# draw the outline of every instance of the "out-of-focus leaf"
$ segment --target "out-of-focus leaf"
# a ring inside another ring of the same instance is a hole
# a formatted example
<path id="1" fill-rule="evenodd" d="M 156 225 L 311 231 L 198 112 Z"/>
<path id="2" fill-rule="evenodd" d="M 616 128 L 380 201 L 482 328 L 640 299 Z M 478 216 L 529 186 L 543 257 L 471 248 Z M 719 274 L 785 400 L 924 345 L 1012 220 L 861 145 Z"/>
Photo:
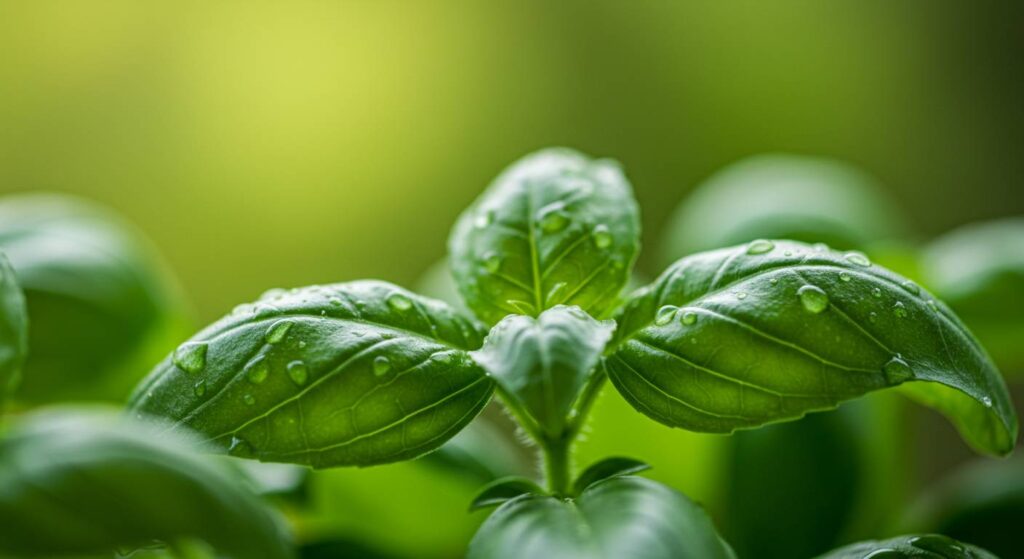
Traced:
<path id="1" fill-rule="evenodd" d="M 867 541 L 850 545 L 819 556 L 818 559 L 1000 559 L 982 548 L 954 540 L 944 535 L 932 534 L 923 535 L 907 535 L 880 541 Z"/>
<path id="2" fill-rule="evenodd" d="M 910 508 L 902 524 L 906 530 L 943 533 L 963 541 L 969 541 L 1005 558 L 1019 556 L 1021 548 L 1019 529 L 1024 525 L 1024 458 L 1015 457 L 1004 461 L 983 460 L 968 465 L 924 492 L 922 497 Z"/>
<path id="3" fill-rule="evenodd" d="M 449 239 L 450 262 L 455 279 L 467 305 L 485 322 L 493 325 L 509 313 L 535 316 L 556 305 L 576 305 L 597 318 L 612 308 L 627 281 L 639 247 L 639 214 L 630 186 L 616 163 L 606 160 L 594 160 L 569 149 L 548 149 L 529 155 L 507 168 L 458 220 Z"/>
<path id="4" fill-rule="evenodd" d="M 573 493 L 578 495 L 591 485 L 605 479 L 638 473 L 650 469 L 650 465 L 644 462 L 635 459 L 623 457 L 611 457 L 599 461 L 587 467 L 575 480 L 573 486 Z"/>
<path id="5" fill-rule="evenodd" d="M 0 250 L 7 253 L 26 298 L 31 329 L 30 352 L 16 399 L 28 403 L 91 399 L 122 400 L 143 371 L 182 335 L 181 299 L 152 247 L 135 229 L 107 209 L 85 201 L 60 195 L 21 195 L 0 199 Z"/>
<path id="6" fill-rule="evenodd" d="M 470 511 L 499 505 L 516 497 L 526 494 L 542 495 L 546 492 L 532 480 L 524 477 L 506 477 L 494 481 L 484 486 L 470 504 Z"/>
<path id="7" fill-rule="evenodd" d="M 523 495 L 505 503 L 488 518 L 470 544 L 468 559 L 531 559 L 541 557 L 568 559 L 608 559 L 624 557 L 642 557 L 648 559 L 733 559 L 734 554 L 718 535 L 705 512 L 681 493 L 648 479 L 627 476 L 614 478 L 592 485 L 577 498 L 569 501 L 549 496 Z"/>
<path id="8" fill-rule="evenodd" d="M 871 391 L 907 383 L 904 392 L 947 415 L 973 447 L 986 453 L 1005 454 L 1012 449 L 1017 433 L 1017 420 L 1003 379 L 975 338 L 948 308 L 914 283 L 870 263 L 862 253 L 842 253 L 797 242 L 756 240 L 746 245 L 695 255 L 675 263 L 655 283 L 634 293 L 623 309 L 607 366 L 611 381 L 638 410 L 666 424 L 704 432 L 728 432 L 801 416 L 808 412 L 830 408 Z"/>
<path id="9" fill-rule="evenodd" d="M 252 305 L 246 305 L 195 335 L 162 361 L 136 390 L 130 405 L 135 412 L 166 418 L 200 433 L 219 447 L 237 456 L 322 467 L 377 464 L 413 458 L 437 448 L 474 418 L 488 401 L 494 387 L 466 351 L 480 346 L 482 333 L 474 322 L 457 314 L 448 306 L 384 282 L 360 281 L 269 293 Z"/>
<path id="10" fill-rule="evenodd" d="M 519 315 L 508 316 L 496 325 L 487 336 L 483 348 L 470 354 L 509 396 L 517 401 L 549 436 L 556 437 L 563 432 L 569 413 L 581 390 L 590 378 L 615 327 L 612 321 L 598 322 L 577 307 L 556 306 L 543 312 L 536 318 Z"/>
<path id="11" fill-rule="evenodd" d="M 869 242 L 897 236 L 905 230 L 900 215 L 874 178 L 848 164 L 824 158 L 777 154 L 755 156 L 730 165 L 708 178 L 678 207 L 666 226 L 660 261 L 665 265 L 690 254 L 734 245 L 760 238 L 789 239 L 811 243 L 822 242 L 841 249 L 861 248 Z"/>
<path id="12" fill-rule="evenodd" d="M 3 253 L 0 253 L 0 411 L 2 411 L 7 398 L 14 389 L 20 378 L 21 370 L 27 351 L 28 323 L 24 297 L 15 277 L 14 272 Z"/>
<path id="13" fill-rule="evenodd" d="M 1007 375 L 1024 375 L 1024 304 L 1024 218 L 1018 217 L 963 226 L 944 235 L 927 246 L 922 257 L 924 280 L 969 326 Z"/>
<path id="14" fill-rule="evenodd" d="M 130 423 L 125 416 L 110 411 L 55 409 L 20 418 L 0 443 L 0 551 L 27 558 L 110 552 L 117 548 L 147 545 L 151 540 L 173 541 L 192 537 L 204 540 L 225 555 L 240 558 L 260 557 L 284 558 L 291 557 L 290 541 L 281 523 L 224 463 L 203 455 L 188 438 L 164 434 L 158 436 L 154 426 Z"/>
<path id="15" fill-rule="evenodd" d="M 480 483 L 486 483 L 501 477 L 520 475 L 532 471 L 532 464 L 527 464 L 521 447 L 516 443 L 512 434 L 501 429 L 490 420 L 485 411 L 480 417 L 472 422 L 435 452 L 422 457 L 421 461 L 432 466 L 446 468 L 454 475 L 465 477 L 474 476 Z"/>

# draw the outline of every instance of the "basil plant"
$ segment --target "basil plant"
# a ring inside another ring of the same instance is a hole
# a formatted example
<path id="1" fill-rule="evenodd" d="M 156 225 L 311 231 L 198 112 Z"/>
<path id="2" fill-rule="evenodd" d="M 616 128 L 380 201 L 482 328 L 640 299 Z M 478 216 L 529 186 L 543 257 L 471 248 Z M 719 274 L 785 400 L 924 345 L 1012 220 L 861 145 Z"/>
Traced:
<path id="1" fill-rule="evenodd" d="M 703 433 L 726 433 L 794 419 L 882 389 L 895 389 L 949 417 L 968 444 L 984 454 L 1004 455 L 1012 451 L 1019 427 L 1003 379 L 982 346 L 945 304 L 914 283 L 871 262 L 866 255 L 792 241 L 762 239 L 729 248 L 693 254 L 674 262 L 653 283 L 624 296 L 639 249 L 640 218 L 630 185 L 617 163 L 557 148 L 532 154 L 510 166 L 459 218 L 449 238 L 449 263 L 467 312 L 382 281 L 370 280 L 270 291 L 251 304 L 244 304 L 176 348 L 136 389 L 129 403 L 132 413 L 172 422 L 167 429 L 199 432 L 206 444 L 237 457 L 323 468 L 373 465 L 412 459 L 437 449 L 472 421 L 496 396 L 543 459 L 539 479 L 507 478 L 486 485 L 471 507 L 496 507 L 468 546 L 469 558 L 729 558 L 735 556 L 702 508 L 677 490 L 636 475 L 648 466 L 632 458 L 610 457 L 578 470 L 571 457 L 593 401 L 608 382 L 639 412 L 665 425 Z M 974 554 L 971 548 L 928 535 L 889 544 L 869 543 L 828 556 L 927 556 L 932 543 Z"/>

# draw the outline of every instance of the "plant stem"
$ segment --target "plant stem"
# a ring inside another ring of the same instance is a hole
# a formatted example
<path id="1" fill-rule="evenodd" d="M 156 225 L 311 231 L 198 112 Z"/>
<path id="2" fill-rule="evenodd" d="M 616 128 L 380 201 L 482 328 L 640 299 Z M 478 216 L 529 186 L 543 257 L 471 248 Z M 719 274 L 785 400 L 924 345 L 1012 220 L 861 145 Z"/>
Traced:
<path id="1" fill-rule="evenodd" d="M 546 439 L 541 446 L 543 452 L 544 470 L 548 491 L 557 496 L 563 496 L 569 494 L 570 472 L 570 466 L 569 462 L 571 445 L 573 441 L 573 437 L 563 437 L 557 440 Z"/>

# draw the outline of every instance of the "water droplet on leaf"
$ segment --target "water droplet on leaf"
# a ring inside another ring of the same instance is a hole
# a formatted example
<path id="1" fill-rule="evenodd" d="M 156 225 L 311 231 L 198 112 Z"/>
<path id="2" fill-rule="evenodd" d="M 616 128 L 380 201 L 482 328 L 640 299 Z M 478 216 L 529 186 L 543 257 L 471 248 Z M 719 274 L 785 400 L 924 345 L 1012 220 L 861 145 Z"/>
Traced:
<path id="1" fill-rule="evenodd" d="M 205 366 L 208 347 L 207 342 L 186 342 L 177 347 L 172 358 L 174 364 L 181 369 L 189 373 L 194 374 L 201 372 Z"/>
<path id="2" fill-rule="evenodd" d="M 548 233 L 555 233 L 565 228 L 569 221 L 569 217 L 564 210 L 564 204 L 560 203 L 555 203 L 542 208 L 538 214 L 538 221 L 542 230 Z"/>
<path id="3" fill-rule="evenodd" d="M 745 292 L 737 292 L 736 295 L 737 299 L 742 300 L 746 299 L 747 297 L 747 293 Z"/>
<path id="4" fill-rule="evenodd" d="M 247 380 L 254 384 L 260 384 L 265 381 L 269 374 L 269 366 L 264 357 L 260 356 L 250 362 L 245 369 L 245 375 Z"/>
<path id="5" fill-rule="evenodd" d="M 494 212 L 491 210 L 485 210 L 487 211 L 482 211 L 475 217 L 474 222 L 474 226 L 481 229 L 486 227 L 492 223 L 494 216 Z"/>
<path id="6" fill-rule="evenodd" d="M 501 256 L 493 252 L 491 252 L 484 255 L 483 260 L 484 267 L 491 273 L 495 273 L 499 271 L 502 261 Z"/>
<path id="7" fill-rule="evenodd" d="M 406 296 L 399 293 L 393 293 L 387 297 L 387 304 L 393 309 L 400 312 L 408 310 L 412 308 L 412 301 Z"/>
<path id="8" fill-rule="evenodd" d="M 956 554 L 960 554 L 964 553 L 964 548 L 956 541 L 946 536 L 937 534 L 931 534 L 929 535 L 917 536 L 909 540 L 910 545 L 924 551 L 930 552 L 942 557 L 950 557 Z"/>
<path id="9" fill-rule="evenodd" d="M 768 253 L 773 250 L 775 245 L 771 241 L 763 239 L 753 240 L 748 246 L 746 253 L 749 255 L 756 255 Z"/>
<path id="10" fill-rule="evenodd" d="M 869 313 L 868 318 L 871 323 L 875 323 L 877 320 L 877 313 L 873 311 Z"/>
<path id="11" fill-rule="evenodd" d="M 915 283 L 908 280 L 901 283 L 901 287 L 902 287 L 907 291 L 915 295 L 920 295 L 920 290 L 919 286 Z"/>
<path id="12" fill-rule="evenodd" d="M 867 267 L 871 265 L 871 263 L 867 256 L 862 253 L 858 252 L 850 252 L 845 255 L 846 260 L 858 266 Z"/>
<path id="13" fill-rule="evenodd" d="M 851 280 L 851 276 L 847 273 L 846 272 L 842 272 L 841 274 L 840 272 L 839 279 L 843 282 L 848 282 Z"/>
<path id="14" fill-rule="evenodd" d="M 194 385 L 194 394 L 198 397 L 202 397 L 206 392 L 206 384 L 205 380 L 201 380 Z"/>
<path id="15" fill-rule="evenodd" d="M 613 240 L 609 228 L 603 224 L 599 224 L 594 228 L 592 233 L 595 245 L 602 250 L 611 246 Z"/>
<path id="16" fill-rule="evenodd" d="M 881 289 L 876 287 L 872 291 L 872 295 L 876 298 L 880 298 L 882 297 L 882 293 Z"/>
<path id="17" fill-rule="evenodd" d="M 883 372 L 889 384 L 893 385 L 901 383 L 913 378 L 913 373 L 909 364 L 900 357 L 894 357 L 883 366 Z"/>
<path id="18" fill-rule="evenodd" d="M 682 324 L 687 325 L 692 325 L 696 323 L 698 317 L 696 312 L 687 310 L 682 314 L 681 319 Z"/>
<path id="19" fill-rule="evenodd" d="M 670 305 L 665 305 L 658 309 L 654 321 L 657 326 L 664 326 L 670 323 L 678 310 L 678 307 Z"/>
<path id="20" fill-rule="evenodd" d="M 391 365 L 390 361 L 387 357 L 383 356 L 377 356 L 374 360 L 372 365 L 373 371 L 376 376 L 382 376 L 388 373 L 391 369 Z"/>
<path id="21" fill-rule="evenodd" d="M 897 301 L 893 307 L 893 314 L 898 318 L 905 318 L 908 314 L 907 310 L 905 306 L 902 302 Z"/>
<path id="22" fill-rule="evenodd" d="M 804 285 L 798 289 L 797 294 L 801 303 L 805 310 L 814 314 L 820 313 L 827 309 L 829 302 L 828 296 L 821 288 L 811 285 Z"/>
<path id="23" fill-rule="evenodd" d="M 295 360 L 288 363 L 287 368 L 288 375 L 295 384 L 302 387 L 308 380 L 308 368 L 304 362 L 300 360 Z"/>
<path id="24" fill-rule="evenodd" d="M 291 327 L 293 322 L 289 320 L 280 320 L 271 325 L 267 330 L 265 334 L 265 341 L 269 344 L 276 344 L 282 341 Z"/>

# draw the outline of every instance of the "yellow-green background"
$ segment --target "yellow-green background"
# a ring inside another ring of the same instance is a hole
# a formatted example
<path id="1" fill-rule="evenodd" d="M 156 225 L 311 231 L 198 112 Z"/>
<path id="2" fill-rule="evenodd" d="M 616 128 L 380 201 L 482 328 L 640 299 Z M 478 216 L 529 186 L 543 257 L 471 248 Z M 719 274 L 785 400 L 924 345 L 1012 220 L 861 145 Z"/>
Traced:
<path id="1" fill-rule="evenodd" d="M 831 155 L 857 163 L 880 177 L 926 236 L 972 219 L 1024 212 L 1024 73 L 1021 69 L 1023 11 L 1019 3 L 909 2 L 384 2 L 60 2 L 0 1 L 0 193 L 43 189 L 78 193 L 114 206 L 143 228 L 168 258 L 204 322 L 269 288 L 376 276 L 408 285 L 442 253 L 451 221 L 504 165 L 535 148 L 559 143 L 623 161 L 644 211 L 645 245 L 652 250 L 672 205 L 705 176 L 739 157 L 767 150 Z"/>

